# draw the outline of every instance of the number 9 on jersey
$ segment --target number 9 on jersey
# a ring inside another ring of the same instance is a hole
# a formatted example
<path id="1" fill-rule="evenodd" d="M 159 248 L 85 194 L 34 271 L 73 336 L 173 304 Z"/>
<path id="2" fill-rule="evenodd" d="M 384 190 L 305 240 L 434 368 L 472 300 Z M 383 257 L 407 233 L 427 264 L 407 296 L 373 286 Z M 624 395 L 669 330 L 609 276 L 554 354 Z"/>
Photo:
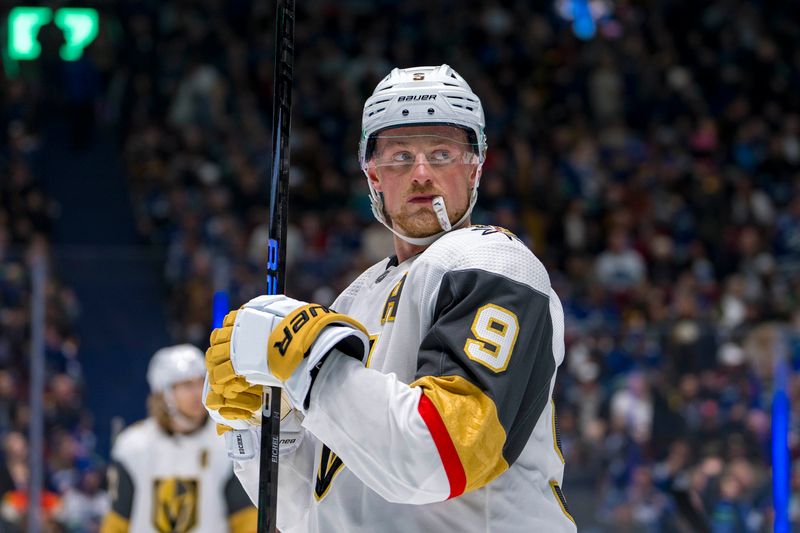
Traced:
<path id="1" fill-rule="evenodd" d="M 475 338 L 468 338 L 464 346 L 464 351 L 469 358 L 489 368 L 495 372 L 501 372 L 506 370 L 518 335 L 519 325 L 516 315 L 511 311 L 495 304 L 488 304 L 479 308 L 470 329 Z"/>

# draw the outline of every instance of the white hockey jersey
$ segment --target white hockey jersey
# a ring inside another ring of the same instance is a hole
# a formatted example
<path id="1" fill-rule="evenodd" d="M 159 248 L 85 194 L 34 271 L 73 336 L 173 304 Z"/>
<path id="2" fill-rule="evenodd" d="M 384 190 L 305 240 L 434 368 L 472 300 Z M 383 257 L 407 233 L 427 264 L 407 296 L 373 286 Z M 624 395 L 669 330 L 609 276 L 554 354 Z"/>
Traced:
<path id="1" fill-rule="evenodd" d="M 321 533 L 464 532 L 487 533 L 576 532 L 561 491 L 564 461 L 559 446 L 552 394 L 557 368 L 564 356 L 563 311 L 543 265 L 516 237 L 501 228 L 473 226 L 448 233 L 421 253 L 399 264 L 392 257 L 371 267 L 340 295 L 331 308 L 360 320 L 370 334 L 371 347 L 365 364 L 335 351 L 323 365 L 312 388 L 308 412 L 302 424 L 305 435 L 297 451 L 281 457 L 279 473 L 278 528 L 282 533 L 305 532 Z M 257 495 L 258 459 L 236 464 L 236 470 L 251 499 Z"/>
<path id="2" fill-rule="evenodd" d="M 112 511 L 105 519 L 101 528 L 101 533 L 214 533 L 255 531 L 256 511 L 231 471 L 231 461 L 227 456 L 223 438 L 217 436 L 214 423 L 208 421 L 197 431 L 184 435 L 170 434 L 163 430 L 154 418 L 148 418 L 120 432 L 112 451 L 112 464 L 109 471 L 109 488 L 112 498 Z"/>

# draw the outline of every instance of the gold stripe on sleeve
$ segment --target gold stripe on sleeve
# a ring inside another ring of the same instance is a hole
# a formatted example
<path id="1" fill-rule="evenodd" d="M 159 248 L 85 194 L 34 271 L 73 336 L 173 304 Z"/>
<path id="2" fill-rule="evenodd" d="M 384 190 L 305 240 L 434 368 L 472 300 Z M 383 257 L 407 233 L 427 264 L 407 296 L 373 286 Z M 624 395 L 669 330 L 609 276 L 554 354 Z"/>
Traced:
<path id="1" fill-rule="evenodd" d="M 257 528 L 257 512 L 256 507 L 248 506 L 230 515 L 228 519 L 230 533 L 254 533 Z"/>
<path id="2" fill-rule="evenodd" d="M 466 476 L 465 493 L 486 485 L 510 467 L 502 454 L 506 438 L 506 433 L 500 422 L 494 401 L 476 386 L 460 376 L 426 376 L 411 384 L 421 387 L 425 395 L 436 408 L 445 426 L 454 446 Z"/>
<path id="3" fill-rule="evenodd" d="M 104 518 L 100 527 L 100 533 L 128 533 L 129 529 L 129 521 L 114 511 L 110 511 Z"/>

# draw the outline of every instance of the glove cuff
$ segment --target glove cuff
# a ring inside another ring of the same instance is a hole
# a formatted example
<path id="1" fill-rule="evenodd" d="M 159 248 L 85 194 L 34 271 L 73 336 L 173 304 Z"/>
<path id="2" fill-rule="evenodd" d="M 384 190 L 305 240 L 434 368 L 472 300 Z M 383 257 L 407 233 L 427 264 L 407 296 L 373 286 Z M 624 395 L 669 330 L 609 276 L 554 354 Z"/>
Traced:
<path id="1" fill-rule="evenodd" d="M 352 326 L 332 325 L 322 330 L 313 344 L 307 357 L 303 359 L 300 365 L 284 383 L 284 389 L 295 408 L 305 415 L 308 406 L 309 394 L 315 377 L 328 356 L 334 349 L 338 352 L 355 358 L 363 362 L 369 351 L 369 339 L 365 332 Z"/>
<path id="2" fill-rule="evenodd" d="M 352 330 L 360 330 L 366 337 L 366 330 L 358 321 L 346 315 L 338 313 L 324 306 L 316 304 L 306 304 L 289 313 L 272 331 L 269 337 L 269 372 L 282 381 L 287 381 L 297 368 L 299 359 L 305 357 L 313 351 L 313 347 L 332 337 L 330 331 L 332 326 L 345 326 L 350 333 L 343 335 L 348 337 Z M 337 338 L 333 343 L 321 348 L 325 354 L 342 338 Z"/>
<path id="3" fill-rule="evenodd" d="M 238 461 L 248 461 L 253 459 L 258 455 L 260 440 L 260 431 L 254 427 L 241 430 L 236 429 L 225 432 L 224 435 L 228 457 L 233 460 Z"/>
<path id="4" fill-rule="evenodd" d="M 248 383 L 269 386 L 282 386 L 281 382 L 270 373 L 267 360 L 268 340 L 271 332 L 281 319 L 267 311 L 249 305 L 238 311 L 232 334 L 230 349 L 232 366 L 236 374 L 245 377 Z"/>

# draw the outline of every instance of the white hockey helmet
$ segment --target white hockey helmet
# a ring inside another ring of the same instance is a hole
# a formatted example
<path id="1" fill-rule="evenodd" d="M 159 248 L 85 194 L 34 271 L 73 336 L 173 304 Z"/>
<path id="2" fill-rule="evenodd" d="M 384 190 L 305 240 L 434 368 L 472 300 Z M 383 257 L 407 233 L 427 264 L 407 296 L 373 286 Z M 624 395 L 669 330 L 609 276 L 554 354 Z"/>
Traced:
<path id="1" fill-rule="evenodd" d="M 425 66 L 402 69 L 396 68 L 379 83 L 365 104 L 362 117 L 362 132 L 359 148 L 359 160 L 361 168 L 366 173 L 375 143 L 376 134 L 389 128 L 416 125 L 450 125 L 464 129 L 468 134 L 469 142 L 476 147 L 478 156 L 478 169 L 467 212 L 453 227 L 457 227 L 468 218 L 476 202 L 481 169 L 486 153 L 485 118 L 480 100 L 463 78 L 447 64 L 439 66 Z M 413 238 L 400 234 L 389 225 L 384 214 L 382 197 L 373 187 L 368 177 L 368 182 L 373 213 L 376 218 L 399 237 L 413 244 L 431 244 L 441 233 L 423 238 Z"/>
<path id="2" fill-rule="evenodd" d="M 480 100 L 463 78 L 447 64 L 439 66 L 427 66 L 402 69 L 396 68 L 379 83 L 365 104 L 362 117 L 362 132 L 359 149 L 360 165 L 365 168 L 370 155 L 370 141 L 374 134 L 391 127 L 434 124 L 459 126 L 472 133 L 472 142 L 478 145 L 480 162 L 484 161 L 486 148 L 484 112 Z"/>
<path id="3" fill-rule="evenodd" d="M 202 351 L 193 345 L 189 344 L 182 344 L 159 349 L 152 357 L 148 367 L 147 380 L 152 392 L 169 393 L 173 385 L 181 382 L 204 377 L 206 373 L 205 359 Z"/>

